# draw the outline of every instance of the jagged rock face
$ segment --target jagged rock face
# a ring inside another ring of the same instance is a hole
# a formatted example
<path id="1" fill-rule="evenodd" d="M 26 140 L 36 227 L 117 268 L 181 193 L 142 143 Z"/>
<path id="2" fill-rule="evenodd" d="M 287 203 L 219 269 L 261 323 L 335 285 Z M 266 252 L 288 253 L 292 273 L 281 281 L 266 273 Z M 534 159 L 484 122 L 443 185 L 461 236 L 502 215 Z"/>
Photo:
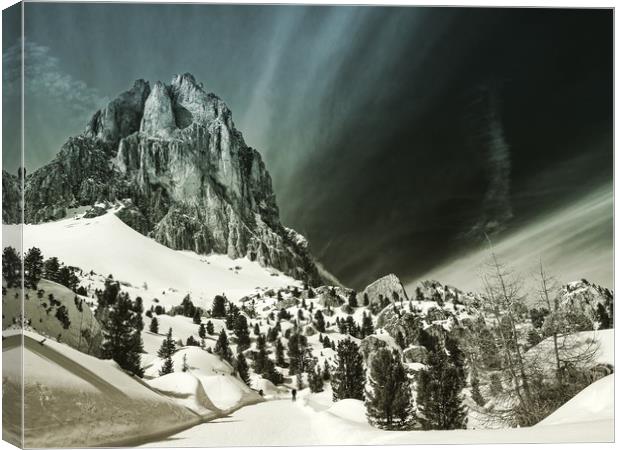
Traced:
<path id="1" fill-rule="evenodd" d="M 608 315 L 613 318 L 613 292 L 608 289 L 592 283 L 586 280 L 580 280 L 568 284 L 562 287 L 558 294 L 559 307 L 573 314 L 578 313 L 582 313 L 592 324 L 596 324 L 599 319 L 597 311 L 600 304 L 603 309 L 607 311 Z"/>
<path id="2" fill-rule="evenodd" d="M 362 299 L 367 294 L 370 304 L 376 304 L 381 305 L 383 299 L 389 299 L 389 301 L 394 301 L 395 299 L 404 300 L 408 300 L 407 294 L 401 282 L 397 276 L 393 274 L 389 274 L 373 282 L 365 288 L 361 295 Z"/>
<path id="3" fill-rule="evenodd" d="M 123 221 L 138 231 L 173 249 L 190 250 L 200 253 L 223 253 L 233 258 L 246 256 L 264 265 L 276 268 L 296 278 L 315 284 L 320 282 L 318 271 L 309 253 L 305 239 L 296 232 L 281 225 L 270 176 L 258 152 L 246 145 L 240 132 L 235 129 L 230 110 L 216 95 L 206 92 L 190 74 L 174 76 L 170 86 L 157 81 L 152 86 L 144 80 L 137 80 L 133 87 L 94 115 L 83 134 L 69 140 L 54 161 L 26 178 L 26 221 L 34 223 L 63 217 L 66 208 L 106 201 L 120 201 L 126 206 L 117 214 Z"/>

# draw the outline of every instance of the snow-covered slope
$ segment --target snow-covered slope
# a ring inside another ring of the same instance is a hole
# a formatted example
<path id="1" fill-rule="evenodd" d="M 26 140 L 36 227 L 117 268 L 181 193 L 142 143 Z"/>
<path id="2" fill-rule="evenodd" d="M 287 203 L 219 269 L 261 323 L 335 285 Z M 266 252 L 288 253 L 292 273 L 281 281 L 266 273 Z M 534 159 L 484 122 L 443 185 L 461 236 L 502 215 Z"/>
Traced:
<path id="1" fill-rule="evenodd" d="M 45 257 L 57 256 L 65 264 L 76 266 L 87 272 L 93 271 L 105 277 L 111 274 L 123 283 L 123 290 L 129 292 L 132 297 L 140 295 L 147 302 L 156 296 L 163 304 L 177 305 L 186 294 L 191 292 L 198 305 L 202 306 L 216 295 L 225 292 L 231 301 L 253 292 L 259 287 L 278 287 L 297 283 L 293 279 L 273 269 L 267 269 L 245 258 L 234 260 L 225 255 L 200 255 L 190 252 L 172 250 L 137 232 L 125 224 L 113 212 L 104 215 L 93 218 L 74 218 L 24 227 L 24 248 L 40 247 Z"/>
<path id="2" fill-rule="evenodd" d="M 193 412 L 151 389 L 137 378 L 129 376 L 111 360 L 101 360 L 84 354 L 66 345 L 48 339 L 42 344 L 43 336 L 25 331 L 23 360 L 24 366 L 25 447 L 79 447 L 127 444 L 175 431 L 198 423 L 201 419 Z M 11 390 L 20 385 L 21 369 L 18 365 L 4 366 L 3 375 L 3 390 Z M 3 358 L 11 358 L 11 353 L 22 351 L 19 334 L 13 334 L 3 339 Z M 13 416 L 6 414 L 2 418 L 9 421 Z"/>
<path id="3" fill-rule="evenodd" d="M 613 423 L 614 415 L 614 375 L 609 375 L 599 380 L 587 387 L 565 404 L 538 424 L 537 427 L 582 423 L 608 421 Z"/>

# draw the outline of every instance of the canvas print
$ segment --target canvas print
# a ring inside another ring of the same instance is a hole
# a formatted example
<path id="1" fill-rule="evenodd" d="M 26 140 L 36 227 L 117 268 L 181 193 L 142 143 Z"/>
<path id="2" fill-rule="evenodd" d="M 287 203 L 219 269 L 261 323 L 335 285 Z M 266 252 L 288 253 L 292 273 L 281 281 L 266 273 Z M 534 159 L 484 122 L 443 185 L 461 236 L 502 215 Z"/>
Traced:
<path id="1" fill-rule="evenodd" d="M 188 447 L 593 442 L 614 441 L 613 122 L 613 9 L 431 7 L 24 2 L 3 10 L 2 335 L 2 438 L 18 447 Z"/>

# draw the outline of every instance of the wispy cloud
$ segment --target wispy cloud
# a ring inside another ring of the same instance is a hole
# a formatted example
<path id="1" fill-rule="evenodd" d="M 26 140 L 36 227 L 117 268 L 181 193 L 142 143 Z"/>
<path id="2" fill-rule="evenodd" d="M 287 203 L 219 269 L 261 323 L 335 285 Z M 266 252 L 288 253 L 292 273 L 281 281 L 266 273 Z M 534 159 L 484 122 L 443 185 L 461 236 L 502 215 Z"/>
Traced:
<path id="1" fill-rule="evenodd" d="M 53 55 L 48 47 L 26 40 L 23 45 L 25 92 L 27 101 L 31 98 L 35 101 L 39 98 L 58 101 L 78 114 L 89 114 L 104 104 L 108 100 L 96 90 L 62 70 L 59 59 Z M 3 66 L 7 69 L 3 73 L 3 81 L 7 95 L 19 95 L 21 87 L 22 40 L 21 40 L 3 52 Z"/>

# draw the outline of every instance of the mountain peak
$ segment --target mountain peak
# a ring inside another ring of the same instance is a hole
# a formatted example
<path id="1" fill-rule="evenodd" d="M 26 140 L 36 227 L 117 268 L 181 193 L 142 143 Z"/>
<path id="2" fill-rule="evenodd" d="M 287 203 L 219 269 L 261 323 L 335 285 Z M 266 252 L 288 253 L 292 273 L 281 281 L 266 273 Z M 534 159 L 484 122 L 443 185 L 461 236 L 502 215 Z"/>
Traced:
<path id="1" fill-rule="evenodd" d="M 321 278 L 304 238 L 281 225 L 270 176 L 259 153 L 245 144 L 242 134 L 235 129 L 230 109 L 219 97 L 204 90 L 190 73 L 174 76 L 171 85 L 140 80 L 95 114 L 82 135 L 69 139 L 53 162 L 37 170 L 27 178 L 25 216 L 28 223 L 62 218 L 68 208 L 92 205 L 99 202 L 121 203 L 125 206 L 118 213 L 119 218 L 132 228 L 173 249 L 193 251 L 200 254 L 215 253 L 226 254 L 232 258 L 246 257 L 265 266 L 270 266 L 296 278 L 316 284 Z"/>

